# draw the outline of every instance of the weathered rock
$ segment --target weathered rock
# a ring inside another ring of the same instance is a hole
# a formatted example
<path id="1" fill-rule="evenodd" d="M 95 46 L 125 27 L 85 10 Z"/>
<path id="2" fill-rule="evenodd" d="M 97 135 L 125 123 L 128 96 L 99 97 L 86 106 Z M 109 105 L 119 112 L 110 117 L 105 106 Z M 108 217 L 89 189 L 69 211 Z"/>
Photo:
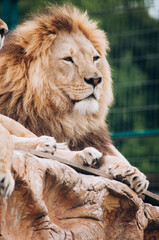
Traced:
<path id="1" fill-rule="evenodd" d="M 143 239 L 150 240 L 159 239 L 159 208 L 145 203 L 127 186 L 114 180 L 111 180 L 100 177 L 88 176 L 80 174 L 71 168 L 65 165 L 55 161 L 46 159 L 41 159 L 26 153 L 15 151 L 14 155 L 13 174 L 16 182 L 14 191 L 8 199 L 1 199 L 0 211 L 1 235 L 0 239 L 11 240 L 31 240 L 29 239 L 44 240 L 50 239 L 61 240 L 65 239 L 74 240 L 98 240 L 106 239 L 113 240 L 138 240 Z"/>

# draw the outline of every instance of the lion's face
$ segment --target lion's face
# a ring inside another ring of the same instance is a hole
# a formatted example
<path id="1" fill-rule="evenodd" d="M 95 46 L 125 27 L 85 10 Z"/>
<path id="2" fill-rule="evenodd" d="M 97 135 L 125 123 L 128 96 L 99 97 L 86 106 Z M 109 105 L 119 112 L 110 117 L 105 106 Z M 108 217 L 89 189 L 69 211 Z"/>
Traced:
<path id="1" fill-rule="evenodd" d="M 83 114 L 88 113 L 98 113 L 98 101 L 100 97 L 102 89 L 103 80 L 102 75 L 103 62 L 102 58 L 92 44 L 82 33 L 83 32 L 78 31 L 77 33 L 72 33 L 70 34 L 66 32 L 60 32 L 57 37 L 54 41 L 51 53 L 50 64 L 50 69 L 52 69 L 52 73 L 51 73 L 56 85 L 72 102 L 74 106 L 74 111 L 77 111 Z"/>

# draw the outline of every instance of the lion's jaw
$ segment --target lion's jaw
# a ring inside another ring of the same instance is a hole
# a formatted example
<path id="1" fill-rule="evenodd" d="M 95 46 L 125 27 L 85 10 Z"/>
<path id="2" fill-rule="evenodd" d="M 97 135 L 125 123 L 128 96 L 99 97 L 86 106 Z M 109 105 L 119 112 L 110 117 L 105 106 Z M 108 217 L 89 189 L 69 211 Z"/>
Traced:
<path id="1" fill-rule="evenodd" d="M 77 33 L 73 33 L 71 34 L 64 32 L 58 35 L 53 44 L 52 55 L 50 59 L 50 69 L 54 69 L 53 71 L 54 75 L 53 77 L 56 85 L 69 99 L 73 104 L 73 111 L 79 112 L 81 114 L 93 114 L 98 112 L 99 106 L 98 99 L 99 101 L 102 90 L 102 80 L 96 85 L 91 84 L 87 83 L 84 79 L 90 79 L 95 76 L 102 79 L 102 75 L 101 70 L 103 66 L 102 61 L 100 58 L 100 55 L 89 40 L 82 34 L 79 30 Z M 51 77 L 53 75 L 50 71 Z M 95 56 L 97 59 L 94 60 Z"/>
<path id="2" fill-rule="evenodd" d="M 76 111 L 80 113 L 81 114 L 85 115 L 86 113 L 89 114 L 93 114 L 98 113 L 99 106 L 97 100 L 96 100 L 92 98 L 88 98 L 90 99 L 83 100 L 76 103 L 75 103 L 74 107 L 74 111 Z"/>

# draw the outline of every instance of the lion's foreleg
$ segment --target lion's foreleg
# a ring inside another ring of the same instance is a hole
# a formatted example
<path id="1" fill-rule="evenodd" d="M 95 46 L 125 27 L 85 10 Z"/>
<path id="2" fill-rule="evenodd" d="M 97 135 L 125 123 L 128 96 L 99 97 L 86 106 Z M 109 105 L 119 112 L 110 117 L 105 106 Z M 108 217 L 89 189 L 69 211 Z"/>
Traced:
<path id="1" fill-rule="evenodd" d="M 99 160 L 102 156 L 102 153 L 101 153 L 96 149 L 93 147 L 87 147 L 80 151 L 73 151 L 69 150 L 66 144 L 64 143 L 57 144 L 57 149 L 54 155 L 65 159 L 70 160 L 74 162 L 80 163 L 80 164 L 89 166 L 90 165 L 93 163 L 94 164 L 99 161 Z"/>
<path id="2" fill-rule="evenodd" d="M 14 147 L 12 139 L 8 131 L 0 124 L 0 194 L 4 196 L 7 196 L 11 194 L 14 188 L 14 182 L 13 178 L 11 174 L 11 166 L 13 154 L 13 147 Z"/>
<path id="3" fill-rule="evenodd" d="M 37 151 L 46 152 L 53 154 L 55 154 L 54 153 L 56 149 L 56 140 L 52 137 L 47 136 L 33 137 L 19 137 L 12 135 L 12 139 L 14 143 L 15 147 L 21 147 L 31 149 L 33 149 Z"/>
<path id="4" fill-rule="evenodd" d="M 110 147 L 114 154 L 112 155 L 107 155 L 103 156 L 103 164 L 100 168 L 100 169 L 108 174 L 112 175 L 115 179 L 119 180 L 127 184 L 138 193 L 140 193 L 145 192 L 148 187 L 149 183 L 146 178 L 146 176 L 142 173 L 135 167 L 133 167 L 119 151 L 112 145 L 110 145 Z"/>
<path id="5" fill-rule="evenodd" d="M 28 137 L 28 138 L 32 137 L 36 137 L 36 135 L 31 132 L 18 122 L 8 117 L 1 114 L 0 115 L 0 124 L 3 125 L 4 128 L 8 130 L 8 132 L 12 135 L 14 135 L 18 137 Z"/>

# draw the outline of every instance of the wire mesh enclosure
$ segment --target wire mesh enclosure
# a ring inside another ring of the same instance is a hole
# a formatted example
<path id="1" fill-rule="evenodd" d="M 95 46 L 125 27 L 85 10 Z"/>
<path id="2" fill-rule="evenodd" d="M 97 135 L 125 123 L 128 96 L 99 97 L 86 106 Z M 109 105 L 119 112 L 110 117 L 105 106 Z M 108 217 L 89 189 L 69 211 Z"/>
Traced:
<path id="1" fill-rule="evenodd" d="M 115 5 L 115 1 L 111 1 L 109 9 L 93 14 L 99 18 L 102 23 L 102 26 L 107 33 L 110 43 L 111 50 L 109 56 L 109 61 L 111 64 L 112 70 L 112 74 L 114 81 L 114 89 L 115 101 L 113 106 L 110 111 L 107 122 L 116 146 L 119 150 L 130 162 L 148 175 L 151 182 L 150 188 L 154 191 L 159 192 L 159 106 L 159 23 L 159 2 L 151 1 L 138 1 L 138 5 L 133 1 L 125 1 L 125 5 L 119 4 Z"/>

